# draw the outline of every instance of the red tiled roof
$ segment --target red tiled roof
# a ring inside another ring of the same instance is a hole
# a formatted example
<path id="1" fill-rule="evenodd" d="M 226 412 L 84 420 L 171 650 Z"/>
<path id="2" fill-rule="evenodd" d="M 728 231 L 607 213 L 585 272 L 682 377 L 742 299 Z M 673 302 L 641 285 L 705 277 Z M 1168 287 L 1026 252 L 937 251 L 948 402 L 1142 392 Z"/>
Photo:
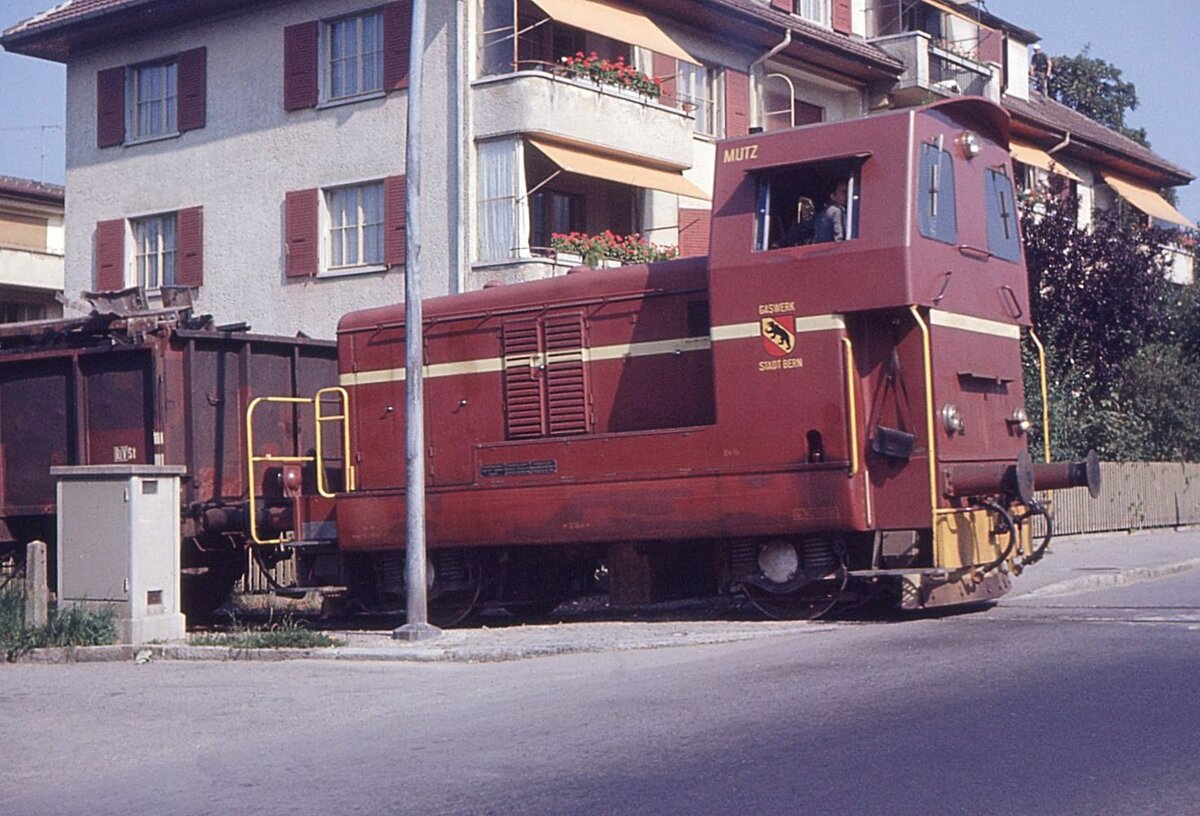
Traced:
<path id="1" fill-rule="evenodd" d="M 141 30 L 194 19 L 209 11 L 249 6 L 254 0 L 67 0 L 57 6 L 10 28 L 0 35 L 0 41 L 7 49 L 43 58 L 65 61 L 77 43 L 85 43 L 91 38 L 82 28 L 87 22 L 101 18 L 114 24 Z M 846 59 L 849 67 L 866 68 L 875 74 L 898 75 L 903 71 L 903 64 L 861 39 L 840 34 L 778 11 L 754 0 L 709 0 L 703 3 L 692 0 L 650 0 L 634 4 L 649 9 L 662 9 L 691 24 L 703 25 L 705 18 L 715 12 L 733 13 L 778 31 L 792 30 L 796 46 L 810 46 Z M 728 36 L 728 25 L 714 25 L 713 30 Z"/>
<path id="2" fill-rule="evenodd" d="M 1154 177 L 1164 186 L 1176 186 L 1187 183 L 1195 178 L 1190 172 L 1166 160 L 1153 151 L 1081 114 L 1073 109 L 1037 92 L 1031 92 L 1029 101 L 1006 95 L 1001 103 L 1012 115 L 1019 129 L 1044 131 L 1049 138 L 1062 139 L 1068 132 L 1072 138 L 1070 144 L 1093 148 L 1093 155 L 1087 157 L 1094 161 L 1107 157 L 1119 167 L 1125 165 L 1124 169 L 1140 169 L 1141 174 Z"/>
<path id="3" fill-rule="evenodd" d="M 6 197 L 37 201 L 42 203 L 63 205 L 65 196 L 65 187 L 26 179 L 0 175 L 0 197 Z"/>
<path id="4" fill-rule="evenodd" d="M 21 22 L 4 31 L 5 36 L 43 30 L 87 17 L 115 10 L 123 6 L 130 6 L 145 2 L 147 0 L 66 0 L 61 4 Z"/>

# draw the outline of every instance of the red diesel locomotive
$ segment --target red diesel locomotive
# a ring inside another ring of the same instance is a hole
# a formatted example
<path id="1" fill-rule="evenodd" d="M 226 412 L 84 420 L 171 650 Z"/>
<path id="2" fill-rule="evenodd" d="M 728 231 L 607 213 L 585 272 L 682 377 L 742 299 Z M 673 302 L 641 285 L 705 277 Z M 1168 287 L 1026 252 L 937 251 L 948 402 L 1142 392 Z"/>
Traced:
<path id="1" fill-rule="evenodd" d="M 433 299 L 425 304 L 428 530 L 431 606 L 461 613 L 477 605 L 551 607 L 593 575 L 604 576 L 616 601 L 645 601 L 684 593 L 743 591 L 768 614 L 813 615 L 839 603 L 881 597 L 907 609 L 973 602 L 1000 596 L 1021 566 L 1039 558 L 1047 540 L 1032 542 L 1030 516 L 1045 513 L 1033 490 L 1099 484 L 1097 463 L 1033 464 L 1029 458 L 1019 344 L 1031 321 L 1008 146 L 1008 116 L 990 101 L 969 98 L 852 121 L 751 135 L 718 145 L 709 256 L 603 270 L 578 269 L 562 277 Z M 337 494 L 338 546 L 379 595 L 403 594 L 405 326 L 402 305 L 346 314 L 338 329 L 340 384 L 347 394 L 352 490 Z M 830 241 L 829 219 L 836 219 L 842 239 Z"/>

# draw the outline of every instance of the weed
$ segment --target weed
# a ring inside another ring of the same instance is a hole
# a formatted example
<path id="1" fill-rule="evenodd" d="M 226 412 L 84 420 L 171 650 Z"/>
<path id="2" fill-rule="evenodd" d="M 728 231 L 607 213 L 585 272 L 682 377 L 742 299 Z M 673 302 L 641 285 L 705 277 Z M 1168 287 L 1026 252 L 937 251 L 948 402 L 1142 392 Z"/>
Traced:
<path id="1" fill-rule="evenodd" d="M 42 627 L 27 627 L 24 620 L 24 595 L 18 588 L 8 587 L 0 591 L 0 652 L 6 662 L 11 662 L 33 649 L 56 646 L 87 646 L 112 644 L 118 636 L 112 611 L 90 611 L 79 608 L 51 609 L 48 623 Z"/>
<path id="2" fill-rule="evenodd" d="M 241 649 L 260 648 L 319 648 L 345 645 L 343 641 L 323 633 L 310 631 L 302 621 L 297 621 L 289 615 L 277 622 L 270 619 L 266 624 L 248 624 L 232 619 L 230 630 L 226 632 L 195 635 L 190 640 L 192 645 L 222 646 Z"/>

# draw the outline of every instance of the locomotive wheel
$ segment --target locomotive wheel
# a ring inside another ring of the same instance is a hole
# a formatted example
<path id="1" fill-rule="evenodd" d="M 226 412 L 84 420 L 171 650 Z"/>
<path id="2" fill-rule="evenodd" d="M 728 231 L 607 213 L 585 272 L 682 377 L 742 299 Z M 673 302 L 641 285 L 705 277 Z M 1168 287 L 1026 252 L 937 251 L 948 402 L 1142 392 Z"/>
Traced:
<path id="1" fill-rule="evenodd" d="M 838 604 L 845 586 L 845 580 L 829 580 L 814 582 L 797 591 L 787 594 L 777 594 L 752 585 L 745 585 L 747 598 L 764 615 L 775 620 L 810 621 L 817 620 L 828 614 Z"/>
<path id="2" fill-rule="evenodd" d="M 833 542 L 823 539 L 801 542 L 774 538 L 760 545 L 757 556 L 758 573 L 741 583 L 749 601 L 766 616 L 778 620 L 817 620 L 830 612 L 841 600 L 849 578 L 844 551 Z"/>
<path id="3" fill-rule="evenodd" d="M 487 570 L 484 560 L 465 550 L 442 550 L 431 553 L 427 562 L 427 577 L 429 589 L 428 613 L 429 623 L 440 628 L 450 627 L 459 624 L 471 615 L 481 598 Z"/>
<path id="4" fill-rule="evenodd" d="M 468 618 L 475 610 L 481 594 L 482 584 L 482 571 L 475 569 L 472 573 L 471 585 L 449 590 L 428 601 L 428 622 L 436 627 L 445 628 L 455 626 Z"/>

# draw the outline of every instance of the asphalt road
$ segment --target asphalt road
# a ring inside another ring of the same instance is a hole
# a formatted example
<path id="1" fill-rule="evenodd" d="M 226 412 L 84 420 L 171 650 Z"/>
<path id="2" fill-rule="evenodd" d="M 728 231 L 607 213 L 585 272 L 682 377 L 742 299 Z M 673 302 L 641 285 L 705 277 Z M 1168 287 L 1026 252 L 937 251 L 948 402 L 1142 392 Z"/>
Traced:
<path id="1" fill-rule="evenodd" d="M 500 664 L 195 663 L 19 665 L 0 668 L 0 814 L 729 814 L 1192 814 L 1200 810 L 1200 570 L 1135 586 L 1067 596 L 1019 599 L 982 612 L 896 623 L 817 625 L 802 634 L 722 645 L 553 657 Z"/>

